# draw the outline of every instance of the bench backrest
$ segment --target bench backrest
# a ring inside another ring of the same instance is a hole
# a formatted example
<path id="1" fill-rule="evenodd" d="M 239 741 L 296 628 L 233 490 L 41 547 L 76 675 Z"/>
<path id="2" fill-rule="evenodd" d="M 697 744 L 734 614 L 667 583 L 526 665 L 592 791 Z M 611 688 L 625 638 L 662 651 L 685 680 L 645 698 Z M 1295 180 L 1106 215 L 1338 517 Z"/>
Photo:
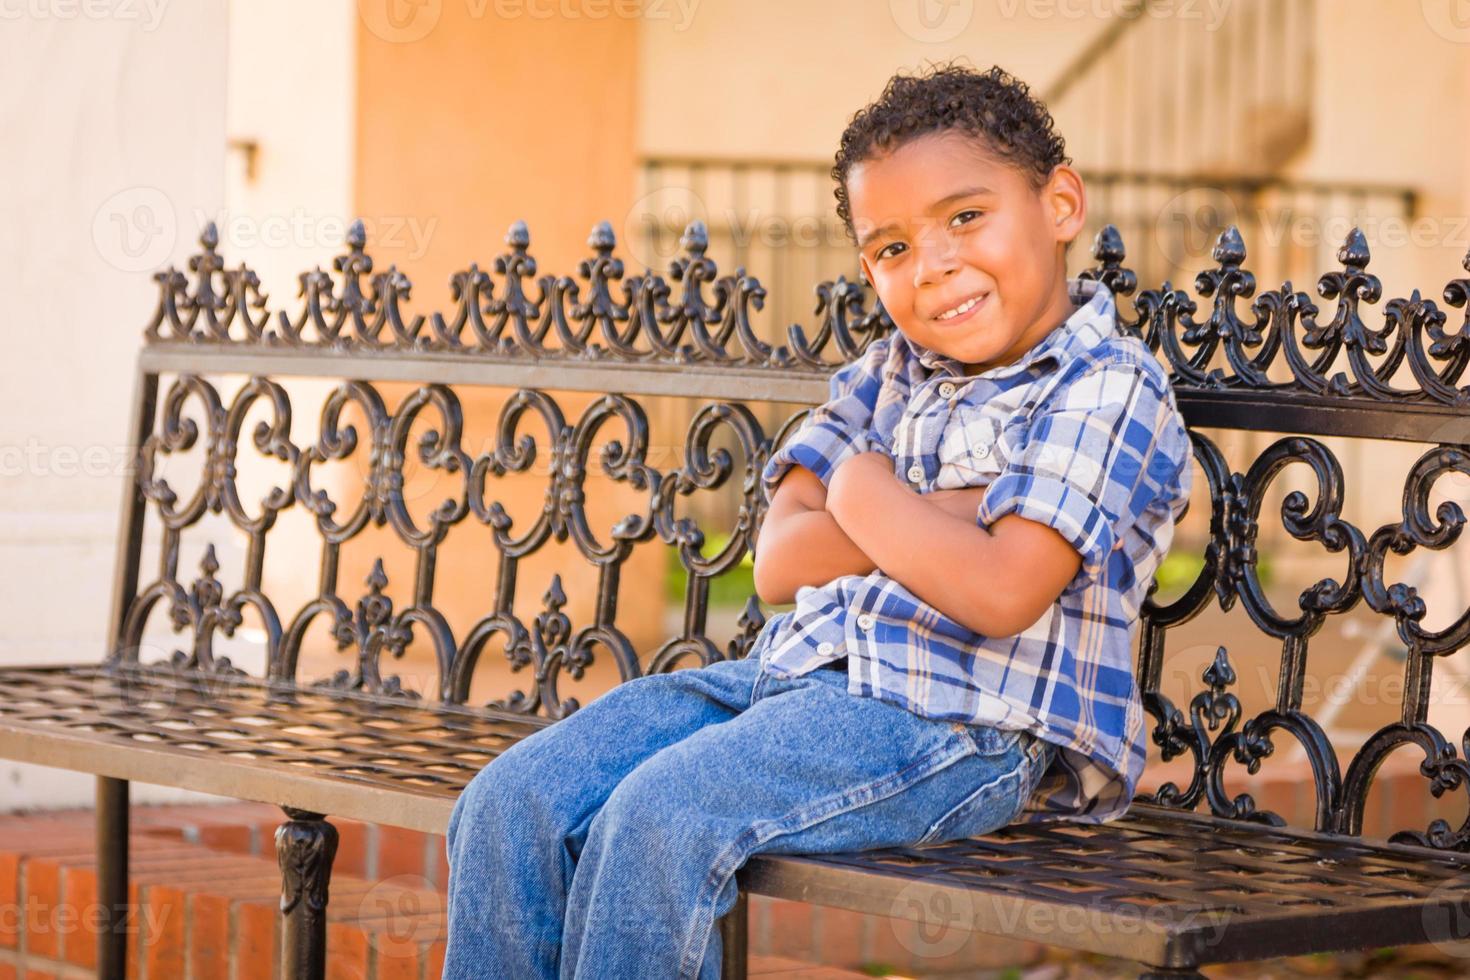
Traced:
<path id="1" fill-rule="evenodd" d="M 742 270 L 720 276 L 702 225 L 690 225 L 668 275 L 625 276 L 609 225 L 597 225 L 575 276 L 538 275 L 525 225 L 515 224 L 491 272 L 473 265 L 453 277 L 454 308 L 446 314 L 411 314 L 409 279 L 398 269 L 375 270 L 359 223 L 330 270 L 304 273 L 295 313 L 272 309 L 250 269 L 225 265 L 212 227 L 186 269 L 158 273 L 159 303 L 140 356 L 130 427 L 138 451 L 119 546 L 109 662 L 227 678 L 243 672 L 219 651 L 226 638 L 253 628 L 262 683 L 304 685 L 303 650 L 325 642 L 339 649 L 344 668 L 313 683 L 393 699 L 421 697 L 483 706 L 471 682 L 493 647 L 510 671 L 509 689 L 486 708 L 557 719 L 578 706 L 565 687 L 602 662 L 612 680 L 746 653 L 767 617 L 746 585 L 733 623 L 711 628 L 711 593 L 738 577 L 764 514 L 758 476 L 771 450 L 827 392 L 827 374 L 893 326 L 861 284 L 840 279 L 816 285 L 818 325 L 771 342 L 756 328 L 765 290 Z M 1425 601 L 1385 568 L 1385 556 L 1449 547 L 1465 520 L 1453 501 L 1429 511 L 1430 490 L 1443 473 L 1467 475 L 1466 390 L 1457 386 L 1470 345 L 1420 293 L 1384 303 L 1381 328 L 1366 326 L 1360 309 L 1381 299 L 1362 236 L 1355 230 L 1316 287 L 1330 314 L 1289 284 L 1258 294 L 1237 232 L 1226 230 L 1194 288 L 1209 310 L 1169 284 L 1140 291 L 1111 225 L 1096 237 L 1092 270 L 1118 297 L 1122 327 L 1145 339 L 1173 371 L 1179 403 L 1192 428 L 1198 467 L 1195 512 L 1204 558 L 1165 602 L 1155 593 L 1139 630 L 1138 677 L 1164 759 L 1191 759 L 1183 785 L 1167 784 L 1151 801 L 1273 823 L 1281 818 L 1225 791 L 1225 772 L 1299 743 L 1314 770 L 1318 829 L 1357 834 L 1372 775 L 1391 751 L 1413 742 L 1443 786 L 1459 785 L 1466 765 L 1428 719 L 1432 665 L 1470 637 L 1470 612 L 1437 631 L 1424 628 Z M 1392 626 L 1404 647 L 1402 695 L 1377 731 L 1333 739 L 1303 703 L 1310 639 L 1331 619 L 1356 610 Z M 1245 716 L 1225 644 L 1194 668 L 1187 688 L 1165 683 L 1165 639 L 1205 611 L 1238 606 L 1275 652 L 1274 701 Z M 1364 530 L 1347 520 L 1344 469 L 1324 437 L 1429 443 L 1401 481 L 1402 509 L 1389 524 Z M 1339 574 L 1314 581 L 1286 610 L 1269 600 L 1256 547 L 1263 504 L 1287 463 L 1306 463 L 1310 486 L 1285 494 L 1280 513 L 1284 534 L 1338 557 Z M 680 622 L 653 645 L 635 641 L 665 583 L 662 563 L 637 559 L 648 550 L 676 554 L 685 576 Z M 1240 471 L 1204 430 L 1281 433 Z M 665 396 L 686 400 L 678 434 L 654 434 L 646 406 Z M 393 676 L 392 659 L 412 647 L 431 657 L 427 686 Z M 501 491 L 517 479 L 540 485 L 528 515 L 510 506 Z M 171 658 L 148 654 L 151 634 L 166 626 L 185 638 Z M 585 609 L 575 615 L 563 578 L 589 568 Z M 1449 305 L 1464 308 L 1470 280 L 1454 279 L 1442 294 Z M 493 572 L 465 592 L 467 554 Z M 1428 844 L 1463 846 L 1464 832 L 1440 826 Z M 476 413 L 484 391 L 498 391 L 494 419 Z M 409 469 L 430 478 L 430 489 L 406 493 Z M 282 585 L 281 556 L 296 572 L 297 593 Z M 488 434 L 482 450 L 465 435 L 476 424 Z M 259 471 L 275 474 L 248 491 L 241 482 Z M 192 452 L 190 472 L 167 464 Z M 223 570 L 226 536 L 237 550 Z"/>

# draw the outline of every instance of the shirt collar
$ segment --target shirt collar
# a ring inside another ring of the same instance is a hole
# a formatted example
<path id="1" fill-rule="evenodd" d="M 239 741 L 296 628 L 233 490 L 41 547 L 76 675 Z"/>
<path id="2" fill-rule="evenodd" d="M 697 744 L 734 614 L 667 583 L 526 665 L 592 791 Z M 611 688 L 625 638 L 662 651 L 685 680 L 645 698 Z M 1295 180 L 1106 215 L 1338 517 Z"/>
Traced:
<path id="1" fill-rule="evenodd" d="M 1000 378 L 1026 369 L 1046 357 L 1053 357 L 1059 364 L 1080 352 L 1092 348 L 1117 331 L 1114 297 L 1106 285 L 1095 279 L 1069 278 L 1067 282 L 1069 300 L 1077 307 L 1076 311 L 1015 362 L 978 373 L 974 378 Z M 911 339 L 900 330 L 895 330 L 926 369 L 964 377 L 964 365 L 956 359 L 940 353 Z"/>

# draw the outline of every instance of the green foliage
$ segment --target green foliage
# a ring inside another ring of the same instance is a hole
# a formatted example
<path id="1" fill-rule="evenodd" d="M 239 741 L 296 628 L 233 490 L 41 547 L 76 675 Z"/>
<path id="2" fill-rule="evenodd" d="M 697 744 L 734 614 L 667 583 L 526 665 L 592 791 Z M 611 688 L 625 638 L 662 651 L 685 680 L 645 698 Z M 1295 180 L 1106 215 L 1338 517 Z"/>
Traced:
<path id="1" fill-rule="evenodd" d="M 712 580 L 710 584 L 710 608 L 743 607 L 747 598 L 755 594 L 753 557 L 748 551 L 731 571 Z M 1189 586 L 1199 575 L 1203 567 L 1202 549 L 1178 548 L 1170 551 L 1156 572 L 1160 593 L 1165 595 L 1176 594 Z M 675 548 L 669 548 L 666 553 L 665 596 L 670 603 L 682 604 L 688 577 Z M 1257 571 L 1263 588 L 1269 588 L 1273 580 L 1273 564 L 1269 552 L 1258 552 Z M 702 551 L 706 556 L 718 554 L 730 542 L 730 534 L 716 533 L 706 538 Z"/>
<path id="2" fill-rule="evenodd" d="M 1175 548 L 1168 553 L 1156 572 L 1160 594 L 1169 595 L 1181 592 L 1197 579 L 1203 568 L 1204 562 L 1202 550 Z M 1262 551 L 1257 554 L 1257 574 L 1263 588 L 1269 588 L 1273 580 L 1273 562 L 1269 553 Z"/>
<path id="3" fill-rule="evenodd" d="M 728 572 L 710 580 L 710 608 L 730 607 L 742 608 L 749 597 L 755 594 L 752 554 L 748 550 L 738 564 Z M 671 604 L 682 604 L 688 581 L 688 574 L 680 560 L 678 550 L 672 547 L 667 549 L 665 584 L 665 596 Z M 701 550 L 704 556 L 718 555 L 730 542 L 730 534 L 718 533 L 707 537 Z"/>

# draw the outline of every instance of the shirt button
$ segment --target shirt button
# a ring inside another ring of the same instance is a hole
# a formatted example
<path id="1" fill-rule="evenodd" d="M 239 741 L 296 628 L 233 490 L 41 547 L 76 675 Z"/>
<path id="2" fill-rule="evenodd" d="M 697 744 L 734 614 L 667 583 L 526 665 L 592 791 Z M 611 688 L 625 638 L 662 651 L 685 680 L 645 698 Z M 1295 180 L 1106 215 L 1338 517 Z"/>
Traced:
<path id="1" fill-rule="evenodd" d="M 907 475 L 910 481 L 917 484 L 923 480 L 924 476 L 924 469 L 922 465 L 917 463 L 909 468 Z"/>
<path id="2" fill-rule="evenodd" d="M 872 615 L 864 613 L 859 616 L 857 620 L 858 627 L 864 631 L 870 631 L 875 625 L 875 620 Z"/>
<path id="3" fill-rule="evenodd" d="M 833 643 L 824 641 L 817 645 L 817 652 L 822 655 L 830 655 L 834 650 Z"/>
<path id="4" fill-rule="evenodd" d="M 989 456 L 991 449 L 990 443 L 980 443 L 976 449 L 976 453 L 981 459 Z"/>
<path id="5" fill-rule="evenodd" d="M 953 383 L 947 382 L 943 382 L 939 387 L 938 391 L 941 397 L 948 399 L 955 393 L 956 387 Z"/>

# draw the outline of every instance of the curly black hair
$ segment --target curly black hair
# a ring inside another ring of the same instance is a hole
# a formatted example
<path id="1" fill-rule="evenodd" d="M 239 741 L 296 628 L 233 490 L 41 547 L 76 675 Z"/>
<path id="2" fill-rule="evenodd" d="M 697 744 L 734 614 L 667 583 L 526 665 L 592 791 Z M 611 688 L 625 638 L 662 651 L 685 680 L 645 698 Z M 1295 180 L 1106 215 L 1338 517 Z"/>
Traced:
<path id="1" fill-rule="evenodd" d="M 900 148 L 920 135 L 956 129 L 980 140 L 993 153 L 1025 173 L 1033 187 L 1040 189 L 1056 165 L 1069 162 L 1063 138 L 1053 131 L 1053 119 L 1043 102 L 1030 95 L 1027 85 L 996 65 L 982 73 L 953 61 L 930 66 L 917 75 L 894 74 L 877 100 L 855 113 L 841 137 L 831 174 L 836 185 L 837 213 L 851 242 L 856 243 L 847 190 L 847 177 L 854 164 Z"/>

